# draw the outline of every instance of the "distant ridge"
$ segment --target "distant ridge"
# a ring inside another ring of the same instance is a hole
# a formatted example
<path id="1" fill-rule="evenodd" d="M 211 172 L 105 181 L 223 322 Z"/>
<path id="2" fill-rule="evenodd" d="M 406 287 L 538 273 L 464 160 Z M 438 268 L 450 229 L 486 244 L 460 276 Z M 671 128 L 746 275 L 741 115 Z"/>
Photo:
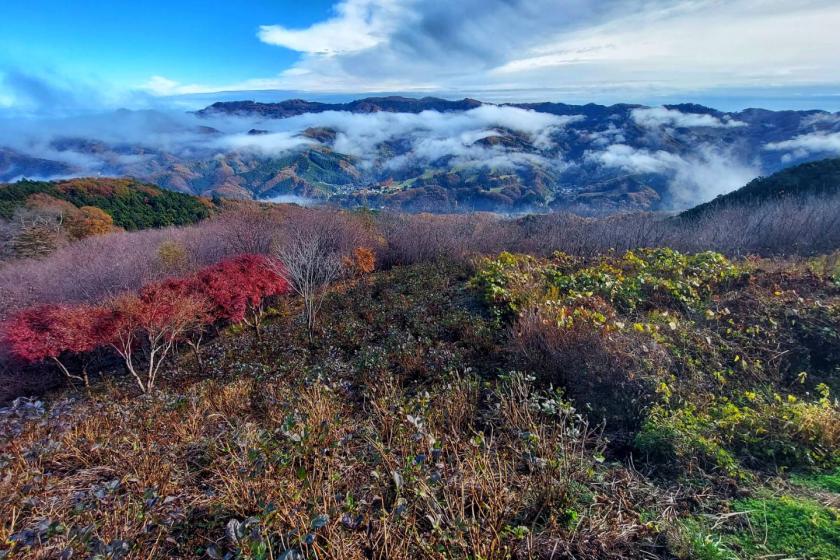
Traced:
<path id="1" fill-rule="evenodd" d="M 334 104 L 308 101 L 301 99 L 287 100 L 275 103 L 265 103 L 250 101 L 217 102 L 196 113 L 204 116 L 216 113 L 258 115 L 271 118 L 286 118 L 307 113 L 320 113 L 328 111 L 343 111 L 357 113 L 389 112 L 396 113 L 418 113 L 428 110 L 443 112 L 465 111 L 481 106 L 482 102 L 467 98 L 457 101 L 452 101 L 431 97 L 426 97 L 419 99 L 397 96 L 365 98 L 346 103 Z"/>

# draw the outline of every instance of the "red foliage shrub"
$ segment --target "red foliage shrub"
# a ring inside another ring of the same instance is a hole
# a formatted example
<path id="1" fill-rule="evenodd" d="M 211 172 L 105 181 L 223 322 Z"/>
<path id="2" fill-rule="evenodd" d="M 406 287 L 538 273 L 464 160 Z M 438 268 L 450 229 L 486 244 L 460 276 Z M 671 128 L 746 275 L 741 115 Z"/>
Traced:
<path id="1" fill-rule="evenodd" d="M 139 295 L 127 294 L 111 300 L 107 305 L 108 315 L 101 342 L 110 344 L 123 359 L 129 372 L 135 379 L 143 393 L 153 389 L 161 366 L 177 342 L 186 339 L 211 321 L 209 301 L 201 296 L 184 292 L 182 283 L 159 283 L 148 287 Z M 145 357 L 145 368 L 141 371 L 138 362 L 138 353 Z"/>
<path id="2" fill-rule="evenodd" d="M 28 308 L 18 312 L 2 325 L 2 341 L 13 358 L 29 363 L 53 360 L 67 377 L 87 381 L 87 374 L 72 375 L 60 358 L 66 355 L 81 355 L 102 347 L 111 346 L 120 356 L 144 393 L 153 388 L 160 368 L 178 342 L 187 342 L 196 352 L 206 326 L 219 321 L 244 322 L 254 327 L 258 334 L 265 298 L 289 292 L 289 285 L 273 270 L 267 257 L 256 255 L 242 255 L 210 266 L 189 277 L 168 279 L 146 285 L 135 294 L 127 292 L 101 306 L 54 304 Z"/>
<path id="3" fill-rule="evenodd" d="M 290 289 L 286 281 L 272 269 L 269 258 L 259 255 L 242 255 L 206 268 L 199 272 L 194 279 L 196 290 L 204 294 L 214 306 L 213 315 L 215 319 L 226 320 L 236 323 L 246 322 L 257 327 L 261 316 L 263 303 L 266 298 L 287 293 Z"/>
<path id="4" fill-rule="evenodd" d="M 68 378 L 83 380 L 87 385 L 87 376 L 84 372 L 80 375 L 71 374 L 60 358 L 65 354 L 79 355 L 93 350 L 102 344 L 102 331 L 105 315 L 102 309 L 84 305 L 77 306 L 59 305 L 44 305 L 23 310 L 11 317 L 3 326 L 3 339 L 12 356 L 25 362 L 33 363 L 49 359 L 55 362 Z"/>

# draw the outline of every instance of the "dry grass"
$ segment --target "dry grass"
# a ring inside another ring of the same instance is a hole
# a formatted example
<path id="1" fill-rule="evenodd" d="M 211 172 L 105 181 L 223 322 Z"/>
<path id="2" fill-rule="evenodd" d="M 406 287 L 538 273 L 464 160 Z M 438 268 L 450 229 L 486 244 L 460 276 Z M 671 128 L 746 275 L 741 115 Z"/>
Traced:
<path id="1" fill-rule="evenodd" d="M 480 364 L 493 344 L 479 317 L 458 310 L 459 273 L 432 267 L 385 274 L 375 282 L 343 287 L 340 298 L 328 303 L 330 320 L 319 335 L 324 344 L 302 354 L 304 332 L 291 309 L 278 314 L 266 329 L 266 342 L 256 344 L 247 332 L 224 335 L 205 348 L 205 361 L 212 377 L 170 377 L 155 394 L 138 398 L 128 382 L 99 383 L 88 396 L 56 398 L 44 409 L 22 404 L 3 418 L 0 447 L 0 539 L 14 558 L 90 557 L 117 558 L 461 558 L 623 558 L 641 545 L 655 547 L 655 535 L 630 505 L 652 501 L 652 490 L 624 467 L 603 462 L 604 439 L 556 393 L 540 391 L 525 375 L 480 376 L 470 363 Z M 341 314 L 345 306 L 358 312 L 359 324 Z M 193 363 L 189 355 L 170 374 Z M 371 354 L 359 355 L 362 344 Z"/>

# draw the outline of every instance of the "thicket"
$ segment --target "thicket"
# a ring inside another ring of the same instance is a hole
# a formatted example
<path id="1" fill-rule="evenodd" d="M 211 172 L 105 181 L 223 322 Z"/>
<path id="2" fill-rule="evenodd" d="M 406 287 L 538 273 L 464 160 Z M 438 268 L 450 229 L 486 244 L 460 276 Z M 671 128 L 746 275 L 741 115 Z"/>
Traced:
<path id="1" fill-rule="evenodd" d="M 511 346 L 521 357 L 525 366 L 549 383 L 560 386 L 578 407 L 586 407 L 593 422 L 604 422 L 617 438 L 627 439 L 648 464 L 658 465 L 660 473 L 675 468 L 737 477 L 748 476 L 746 469 L 830 468 L 840 464 L 840 408 L 833 397 L 840 385 L 840 288 L 831 277 L 820 277 L 807 269 L 799 272 L 797 282 L 763 271 L 756 262 L 733 263 L 718 253 L 706 252 L 688 255 L 669 249 L 648 249 L 586 259 L 559 253 L 548 259 L 506 253 L 480 261 L 473 283 L 493 309 L 500 324 L 509 325 Z"/>
<path id="2" fill-rule="evenodd" d="M 207 330 L 223 321 L 235 324 L 243 323 L 253 327 L 258 335 L 266 299 L 287 293 L 289 287 L 267 258 L 254 255 L 241 255 L 201 270 L 193 276 L 170 279 L 144 286 L 138 293 L 123 293 L 97 305 L 42 305 L 17 312 L 0 325 L 0 338 L 13 360 L 34 363 L 50 360 L 56 364 L 67 378 L 83 381 L 89 387 L 88 370 L 98 351 L 110 349 L 121 357 L 127 370 L 144 393 L 153 390 L 161 368 L 179 343 L 191 346 L 200 365 L 199 345 Z M 77 372 L 67 361 L 76 365 Z"/>

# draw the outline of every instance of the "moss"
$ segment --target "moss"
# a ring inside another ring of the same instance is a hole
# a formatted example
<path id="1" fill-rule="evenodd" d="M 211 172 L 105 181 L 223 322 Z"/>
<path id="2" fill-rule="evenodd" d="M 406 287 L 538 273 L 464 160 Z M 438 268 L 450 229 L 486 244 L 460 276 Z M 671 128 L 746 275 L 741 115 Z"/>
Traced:
<path id="1" fill-rule="evenodd" d="M 732 505 L 734 510 L 746 512 L 751 529 L 744 529 L 727 539 L 749 558 L 764 557 L 768 555 L 785 555 L 791 557 L 818 560 L 833 560 L 840 559 L 840 513 L 837 509 L 826 507 L 814 501 L 786 496 L 765 499 L 755 498 L 735 501 Z"/>
<path id="2" fill-rule="evenodd" d="M 811 488 L 836 493 L 840 493 L 840 467 L 831 472 L 804 475 L 800 474 L 792 476 L 791 479 L 794 483 Z"/>

